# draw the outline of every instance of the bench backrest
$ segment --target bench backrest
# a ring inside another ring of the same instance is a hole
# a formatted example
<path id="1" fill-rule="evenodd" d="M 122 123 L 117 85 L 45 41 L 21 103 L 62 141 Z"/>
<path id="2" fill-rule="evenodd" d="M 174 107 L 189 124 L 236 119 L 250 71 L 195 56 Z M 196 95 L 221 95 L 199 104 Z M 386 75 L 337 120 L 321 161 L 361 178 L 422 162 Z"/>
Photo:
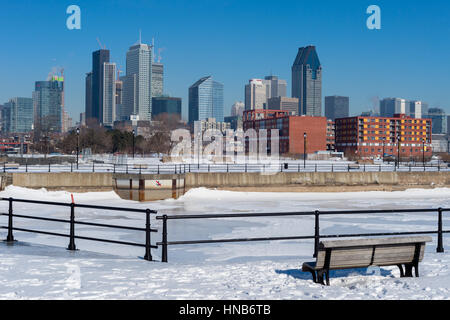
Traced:
<path id="1" fill-rule="evenodd" d="M 390 238 L 368 239 L 348 240 L 326 241 L 321 242 L 319 248 L 316 265 L 317 268 L 347 268 L 366 267 L 374 265 L 380 266 L 402 264 L 422 261 L 425 249 L 425 243 L 432 241 L 431 237 L 395 237 Z"/>

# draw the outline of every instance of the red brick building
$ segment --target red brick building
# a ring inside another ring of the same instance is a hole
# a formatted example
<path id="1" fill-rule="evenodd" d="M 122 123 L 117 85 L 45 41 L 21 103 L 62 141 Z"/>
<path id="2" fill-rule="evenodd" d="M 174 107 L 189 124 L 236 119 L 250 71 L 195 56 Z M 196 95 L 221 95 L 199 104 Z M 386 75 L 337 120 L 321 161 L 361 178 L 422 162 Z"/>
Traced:
<path id="1" fill-rule="evenodd" d="M 244 112 L 243 121 L 243 125 L 244 131 L 254 128 L 257 133 L 261 129 L 268 129 L 268 145 L 270 145 L 270 129 L 279 129 L 279 150 L 280 154 L 304 154 L 304 133 L 307 133 L 306 142 L 306 153 L 311 154 L 319 151 L 323 151 L 327 150 L 327 120 L 325 117 L 295 116 L 289 115 L 289 111 L 271 110 L 250 110 Z"/>
<path id="2" fill-rule="evenodd" d="M 431 119 L 415 119 L 402 114 L 396 115 L 392 118 L 378 117 L 364 117 L 362 116 L 336 119 L 336 151 L 343 152 L 347 157 L 368 158 L 388 156 L 397 157 L 400 153 L 400 159 L 422 159 L 424 151 L 427 158 L 432 156 L 432 123 Z"/>

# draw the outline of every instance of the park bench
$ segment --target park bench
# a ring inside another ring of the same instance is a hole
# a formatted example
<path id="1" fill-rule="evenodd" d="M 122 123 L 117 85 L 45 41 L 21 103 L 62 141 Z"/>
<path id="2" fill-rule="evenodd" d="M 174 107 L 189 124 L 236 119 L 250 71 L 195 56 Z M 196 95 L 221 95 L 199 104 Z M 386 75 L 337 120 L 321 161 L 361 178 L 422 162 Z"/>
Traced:
<path id="1" fill-rule="evenodd" d="M 360 169 L 360 165 L 358 164 L 349 164 L 348 166 L 348 170 L 358 170 Z"/>
<path id="2" fill-rule="evenodd" d="M 320 242 L 317 252 L 317 257 L 315 262 L 307 262 L 303 264 L 302 271 L 311 273 L 315 283 L 319 283 L 325 286 L 324 279 L 325 275 L 326 285 L 329 285 L 329 271 L 341 269 L 364 268 L 372 266 L 397 266 L 400 270 L 400 277 L 412 277 L 412 270 L 414 267 L 416 277 L 420 276 L 418 267 L 423 258 L 425 249 L 425 243 L 432 241 L 431 237 L 419 236 L 421 237 L 392 237 L 388 238 L 326 241 Z"/>

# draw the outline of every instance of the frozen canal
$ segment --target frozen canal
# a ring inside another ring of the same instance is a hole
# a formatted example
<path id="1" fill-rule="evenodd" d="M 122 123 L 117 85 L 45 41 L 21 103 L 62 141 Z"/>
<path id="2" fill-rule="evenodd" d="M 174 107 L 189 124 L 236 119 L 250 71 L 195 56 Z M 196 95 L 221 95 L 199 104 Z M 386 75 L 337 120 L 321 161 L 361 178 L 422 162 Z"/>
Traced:
<path id="1" fill-rule="evenodd" d="M 309 275 L 300 271 L 302 261 L 312 261 L 313 240 L 169 246 L 169 263 L 147 262 L 136 257 L 144 255 L 144 248 L 139 248 L 77 240 L 78 251 L 74 253 L 67 251 L 68 239 L 50 236 L 16 232 L 14 237 L 20 241 L 12 247 L 0 242 L 0 299 L 108 299 L 383 299 L 450 299 L 450 255 L 436 253 L 436 238 L 428 244 L 424 261 L 420 264 L 421 278 L 400 279 L 398 268 L 392 267 L 340 271 L 331 274 L 331 287 L 323 287 L 312 282 Z M 251 193 L 194 189 L 180 199 L 145 203 L 122 200 L 112 192 L 104 193 L 74 194 L 75 202 L 80 203 L 155 209 L 160 214 L 183 214 L 312 211 L 316 210 L 422 208 L 450 207 L 450 189 L 412 190 L 397 192 L 323 193 Z M 168 227 L 170 241 L 252 237 L 312 235 L 314 221 L 312 217 L 253 218 L 240 218 L 205 220 L 170 220 Z M 435 230 L 437 226 L 437 213 L 389 214 L 347 216 L 321 216 L 321 234 Z M 88 209 L 77 209 L 77 219 L 92 222 L 144 227 L 145 219 L 142 214 L 104 211 Z M 138 232 L 106 229 L 77 225 L 77 234 L 143 243 L 144 235 Z M 0 196 L 41 200 L 70 202 L 70 194 L 65 192 L 50 192 L 9 187 Z M 15 204 L 14 213 L 68 219 L 69 208 Z M 68 225 L 59 223 L 16 219 L 14 226 L 56 232 L 68 233 Z M 450 229 L 450 217 L 444 216 L 444 229 Z M 0 202 L 0 212 L 7 212 L 7 202 Z M 161 233 L 152 234 L 152 242 L 160 241 Z M 444 239 L 444 246 L 450 251 L 450 236 Z M 152 250 L 154 259 L 160 260 L 160 250 Z M 152 226 L 161 229 L 160 221 L 152 220 Z M 0 225 L 6 225 L 7 217 L 0 217 Z M 0 238 L 6 238 L 6 230 L 0 230 Z"/>

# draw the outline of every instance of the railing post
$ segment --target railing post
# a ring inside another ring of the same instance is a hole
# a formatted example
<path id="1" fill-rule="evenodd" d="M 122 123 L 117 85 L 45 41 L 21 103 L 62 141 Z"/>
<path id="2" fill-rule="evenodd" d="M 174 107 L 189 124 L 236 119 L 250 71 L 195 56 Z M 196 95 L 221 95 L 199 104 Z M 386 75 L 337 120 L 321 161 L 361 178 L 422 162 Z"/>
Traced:
<path id="1" fill-rule="evenodd" d="M 28 173 L 28 165 L 26 161 L 26 173 Z"/>
<path id="2" fill-rule="evenodd" d="M 315 242 L 314 245 L 314 253 L 313 257 L 316 258 L 318 254 L 318 251 L 320 239 L 320 230 L 319 219 L 320 213 L 317 209 L 314 213 L 315 217 L 315 234 L 314 238 Z"/>
<path id="3" fill-rule="evenodd" d="M 113 173 L 116 173 L 116 166 L 117 165 L 113 164 Z"/>
<path id="4" fill-rule="evenodd" d="M 71 174 L 73 171 L 73 164 L 71 162 L 70 167 L 71 165 Z"/>
<path id="5" fill-rule="evenodd" d="M 167 215 L 164 215 L 163 217 L 163 221 L 162 240 L 162 262 L 168 263 L 168 255 L 167 232 Z"/>
<path id="6" fill-rule="evenodd" d="M 6 162 L 4 162 L 3 171 L 5 174 L 6 170 Z"/>
<path id="7" fill-rule="evenodd" d="M 126 174 L 128 174 L 128 164 L 126 164 Z"/>
<path id="8" fill-rule="evenodd" d="M 77 250 L 76 249 L 75 242 L 75 204 L 73 203 L 71 203 L 71 207 L 70 224 L 70 240 L 68 248 L 68 250 L 73 251 Z"/>
<path id="9" fill-rule="evenodd" d="M 160 165 L 158 163 L 158 167 L 157 174 L 160 174 Z"/>
<path id="10" fill-rule="evenodd" d="M 51 170 L 51 164 L 49 161 L 48 167 L 48 171 L 50 174 Z"/>
<path id="11" fill-rule="evenodd" d="M 332 163 L 331 167 L 331 171 L 333 174 L 334 170 L 334 165 Z"/>
<path id="12" fill-rule="evenodd" d="M 9 203 L 8 222 L 8 233 L 6 241 L 9 242 L 14 242 L 13 229 L 13 199 L 11 198 L 9 198 Z"/>
<path id="13" fill-rule="evenodd" d="M 152 261 L 151 250 L 151 233 L 150 214 L 151 213 L 150 209 L 146 209 L 146 244 L 145 246 L 146 250 L 145 254 L 144 259 L 148 261 Z"/>
<path id="14" fill-rule="evenodd" d="M 443 253 L 444 251 L 443 243 L 443 239 L 442 220 L 442 212 L 443 212 L 442 208 L 439 208 L 438 211 L 438 239 L 437 252 L 439 253 Z"/>
<path id="15" fill-rule="evenodd" d="M 139 175 L 143 174 L 142 173 L 142 165 L 139 165 Z M 176 175 L 176 172 L 175 173 Z"/>
<path id="16" fill-rule="evenodd" d="M 315 172 L 317 172 L 318 167 L 316 162 L 315 167 Z"/>
<path id="17" fill-rule="evenodd" d="M 93 162 L 93 165 L 92 172 L 95 173 L 95 162 Z"/>

